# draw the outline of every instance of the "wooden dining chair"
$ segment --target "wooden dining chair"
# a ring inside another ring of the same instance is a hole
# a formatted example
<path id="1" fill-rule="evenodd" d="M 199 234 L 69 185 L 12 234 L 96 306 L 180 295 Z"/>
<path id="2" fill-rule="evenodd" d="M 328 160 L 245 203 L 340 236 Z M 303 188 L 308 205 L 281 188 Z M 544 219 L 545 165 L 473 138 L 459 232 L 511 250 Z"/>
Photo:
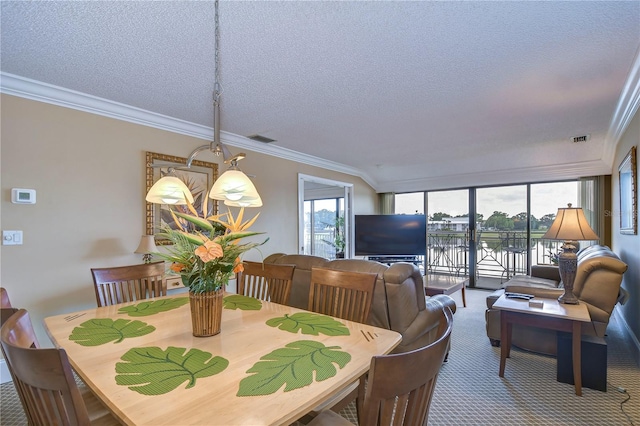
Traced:
<path id="1" fill-rule="evenodd" d="M 374 289 L 377 278 L 377 273 L 370 273 L 336 270 L 321 268 L 311 268 L 310 290 L 307 310 L 355 322 L 366 323 L 370 313 Z M 359 393 L 366 376 L 363 376 L 348 386 L 329 400 L 313 409 L 307 417 L 316 417 L 322 410 L 329 409 L 338 412 L 358 398 L 362 399 L 363 394 Z"/>
<path id="2" fill-rule="evenodd" d="M 10 308 L 12 307 L 8 293 L 4 287 L 0 287 L 0 308 Z"/>
<path id="3" fill-rule="evenodd" d="M 366 323 L 371 307 L 377 274 L 360 272 L 334 270 L 322 268 L 312 268 L 308 307 L 308 310 L 327 315 L 361 323 Z"/>
<path id="4" fill-rule="evenodd" d="M 243 264 L 244 270 L 238 273 L 237 281 L 238 283 L 238 294 L 276 303 L 288 305 L 290 296 L 295 265 L 262 263 L 245 261 Z"/>
<path id="5" fill-rule="evenodd" d="M 374 356 L 371 361 L 364 401 L 359 420 L 359 425 L 388 425 L 421 426 L 427 424 L 429 410 L 438 375 L 448 347 L 453 323 L 453 313 L 446 307 L 442 312 L 442 317 L 438 324 L 435 341 L 421 348 L 408 352 L 390 355 Z M 331 410 L 324 410 L 308 424 L 310 426 L 339 425 L 353 425 L 343 417 Z"/>
<path id="6" fill-rule="evenodd" d="M 12 306 L 9 298 L 8 293 L 4 287 L 0 287 L 0 326 L 11 316 L 19 310 Z"/>
<path id="7" fill-rule="evenodd" d="M 0 331 L 0 346 L 30 425 L 116 425 L 120 424 L 90 391 L 81 392 L 76 383 L 71 367 L 64 349 L 48 348 L 39 348 L 28 312 L 21 309 L 4 323 Z"/>
<path id="8" fill-rule="evenodd" d="M 99 307 L 145 299 L 153 297 L 159 297 L 167 294 L 167 283 L 165 275 L 165 261 L 153 262 L 153 263 L 107 268 L 91 268 L 93 278 L 96 300 Z"/>

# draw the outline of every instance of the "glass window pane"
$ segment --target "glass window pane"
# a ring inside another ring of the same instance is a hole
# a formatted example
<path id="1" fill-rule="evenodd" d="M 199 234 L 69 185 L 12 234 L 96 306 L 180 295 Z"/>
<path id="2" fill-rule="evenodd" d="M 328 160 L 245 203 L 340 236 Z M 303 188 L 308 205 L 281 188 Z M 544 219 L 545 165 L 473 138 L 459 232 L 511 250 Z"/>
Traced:
<path id="1" fill-rule="evenodd" d="M 395 214 L 424 214 L 424 192 L 419 192 L 415 193 L 395 194 Z"/>

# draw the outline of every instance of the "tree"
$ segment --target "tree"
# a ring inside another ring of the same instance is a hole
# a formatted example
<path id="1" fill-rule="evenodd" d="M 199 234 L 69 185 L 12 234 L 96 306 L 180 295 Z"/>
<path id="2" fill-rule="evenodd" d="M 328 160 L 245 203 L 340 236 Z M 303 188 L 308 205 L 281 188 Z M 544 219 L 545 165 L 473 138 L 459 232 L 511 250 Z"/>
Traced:
<path id="1" fill-rule="evenodd" d="M 541 217 L 539 221 L 539 227 L 549 228 L 555 219 L 556 215 L 555 213 L 550 213 L 552 214 L 547 214 Z"/>
<path id="2" fill-rule="evenodd" d="M 431 217 L 430 220 L 435 221 L 442 221 L 444 217 L 445 218 L 451 218 L 452 216 L 446 213 L 440 212 L 436 212 L 438 213 L 434 213 Z"/>
<path id="3" fill-rule="evenodd" d="M 526 212 L 522 212 L 512 217 L 511 219 L 513 222 L 514 227 L 512 228 L 515 230 L 526 230 L 527 228 L 527 214 Z"/>
<path id="4" fill-rule="evenodd" d="M 495 211 L 486 221 L 484 225 L 487 228 L 493 228 L 499 230 L 510 230 L 514 228 L 514 224 L 513 220 L 508 217 L 507 213 Z"/>

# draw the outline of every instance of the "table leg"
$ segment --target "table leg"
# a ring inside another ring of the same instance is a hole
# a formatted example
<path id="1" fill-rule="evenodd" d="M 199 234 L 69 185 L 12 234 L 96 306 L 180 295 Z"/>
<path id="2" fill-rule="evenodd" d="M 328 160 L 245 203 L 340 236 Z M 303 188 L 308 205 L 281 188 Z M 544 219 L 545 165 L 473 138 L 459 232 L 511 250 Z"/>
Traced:
<path id="1" fill-rule="evenodd" d="M 462 285 L 462 295 L 463 307 L 467 308 L 466 307 L 466 293 L 465 295 L 466 280 Z"/>
<path id="2" fill-rule="evenodd" d="M 581 325 L 579 321 L 572 321 L 573 326 L 572 329 L 572 354 L 573 372 L 575 388 L 575 394 L 578 396 L 582 396 L 582 392 L 581 387 L 582 387 L 581 372 Z"/>
<path id="3" fill-rule="evenodd" d="M 508 323 L 507 319 L 507 315 L 506 311 L 502 310 L 500 314 L 501 328 L 501 353 L 500 362 L 499 377 L 504 377 L 504 373 L 506 362 L 506 358 L 509 357 L 510 352 L 511 340 L 511 329 L 512 331 L 511 323 Z"/>

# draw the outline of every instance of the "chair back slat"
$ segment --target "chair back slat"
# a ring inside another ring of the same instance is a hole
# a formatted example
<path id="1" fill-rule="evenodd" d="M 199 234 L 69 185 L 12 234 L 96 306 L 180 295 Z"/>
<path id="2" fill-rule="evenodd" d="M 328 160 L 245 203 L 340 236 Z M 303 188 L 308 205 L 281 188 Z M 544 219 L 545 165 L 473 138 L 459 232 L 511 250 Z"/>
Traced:
<path id="1" fill-rule="evenodd" d="M 364 403 L 361 424 L 370 424 L 415 426 L 427 424 L 429 409 L 436 384 L 439 371 L 448 349 L 452 327 L 453 317 L 451 311 L 447 308 L 443 308 L 442 313 L 433 342 L 426 346 L 406 353 L 378 356 L 372 358 L 369 374 L 369 380 L 364 398 Z"/>
<path id="2" fill-rule="evenodd" d="M 238 293 L 246 296 L 253 297 L 258 299 L 287 305 L 289 302 L 295 265 L 281 264 L 274 264 L 245 261 L 243 264 L 243 271 L 239 272 L 237 277 L 238 287 Z"/>
<path id="3" fill-rule="evenodd" d="M 377 277 L 377 273 L 370 273 L 334 270 L 322 268 L 312 268 L 308 310 L 319 313 L 366 324 L 371 307 L 374 288 Z"/>
<path id="4" fill-rule="evenodd" d="M 95 288 L 96 300 L 99 307 L 163 296 L 167 294 L 167 285 L 165 273 L 165 265 L 163 261 L 146 264 L 107 268 L 91 268 Z"/>

